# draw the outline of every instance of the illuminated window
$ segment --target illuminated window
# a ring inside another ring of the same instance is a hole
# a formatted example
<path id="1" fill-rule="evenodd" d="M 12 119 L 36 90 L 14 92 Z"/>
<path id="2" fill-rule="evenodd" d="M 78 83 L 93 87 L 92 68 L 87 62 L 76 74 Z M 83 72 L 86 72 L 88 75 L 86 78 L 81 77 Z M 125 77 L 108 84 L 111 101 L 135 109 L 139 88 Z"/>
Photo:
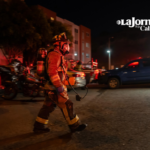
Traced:
<path id="1" fill-rule="evenodd" d="M 82 39 L 84 39 L 84 32 L 82 32 Z"/>
<path id="2" fill-rule="evenodd" d="M 87 53 L 86 52 L 86 57 L 89 58 L 89 54 Z"/>
<path id="3" fill-rule="evenodd" d="M 50 17 L 50 20 L 53 21 L 55 19 L 52 17 Z"/>
<path id="4" fill-rule="evenodd" d="M 84 42 L 82 42 L 82 50 L 84 50 Z"/>
<path id="5" fill-rule="evenodd" d="M 77 52 L 75 52 L 74 55 L 77 56 Z"/>
<path id="6" fill-rule="evenodd" d="M 86 47 L 89 47 L 89 43 L 86 43 Z"/>

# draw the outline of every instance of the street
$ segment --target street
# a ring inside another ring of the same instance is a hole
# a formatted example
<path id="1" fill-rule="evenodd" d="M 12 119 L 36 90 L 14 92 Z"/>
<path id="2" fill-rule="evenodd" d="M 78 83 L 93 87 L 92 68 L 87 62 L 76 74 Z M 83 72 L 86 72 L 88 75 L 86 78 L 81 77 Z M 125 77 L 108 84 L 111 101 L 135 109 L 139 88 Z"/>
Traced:
<path id="1" fill-rule="evenodd" d="M 18 94 L 17 98 L 11 101 L 0 99 L 0 150 L 35 150 L 103 150 L 150 150 L 150 141 L 149 143 L 150 135 L 150 85 L 136 85 L 122 86 L 118 89 L 107 89 L 104 85 L 90 84 L 87 96 L 79 102 L 74 99 L 76 94 L 72 91 L 68 92 L 69 94 L 70 100 L 72 100 L 74 104 L 74 109 L 77 114 L 82 122 L 88 124 L 87 128 L 83 132 L 70 133 L 69 129 L 63 116 L 61 112 L 58 107 L 55 110 L 50 116 L 48 125 L 51 130 L 49 133 L 39 134 L 34 134 L 32 131 L 34 122 L 37 115 L 43 103 L 43 98 L 35 98 L 32 100 L 29 98 L 22 97 L 21 94 Z M 77 93 L 78 91 L 81 96 L 85 96 L 86 90 L 77 89 Z"/>

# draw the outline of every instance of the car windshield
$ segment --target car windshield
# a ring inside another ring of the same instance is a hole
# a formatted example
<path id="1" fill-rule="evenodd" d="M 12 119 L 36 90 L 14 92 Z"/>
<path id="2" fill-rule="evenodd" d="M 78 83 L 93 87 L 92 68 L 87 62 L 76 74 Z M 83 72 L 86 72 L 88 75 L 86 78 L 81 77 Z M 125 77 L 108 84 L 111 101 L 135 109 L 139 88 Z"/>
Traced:
<path id="1" fill-rule="evenodd" d="M 130 63 L 125 67 L 128 68 L 135 68 L 139 67 L 139 61 L 135 61 Z"/>

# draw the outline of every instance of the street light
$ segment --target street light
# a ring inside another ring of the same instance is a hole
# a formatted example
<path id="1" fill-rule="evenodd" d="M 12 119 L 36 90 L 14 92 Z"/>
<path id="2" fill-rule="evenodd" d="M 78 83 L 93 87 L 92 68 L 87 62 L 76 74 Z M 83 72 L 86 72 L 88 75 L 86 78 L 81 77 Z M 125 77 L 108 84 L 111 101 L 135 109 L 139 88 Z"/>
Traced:
<path id="1" fill-rule="evenodd" d="M 110 39 L 113 39 L 115 37 L 109 37 L 108 46 L 109 51 L 108 49 L 107 52 L 109 55 L 108 59 L 109 71 L 111 68 L 111 56 L 110 43 Z"/>
<path id="2" fill-rule="evenodd" d="M 111 59 L 110 61 L 111 57 L 110 59 L 111 51 L 109 50 L 107 50 L 108 55 L 109 53 L 108 58 L 108 68 L 110 71 L 111 62 L 110 64 Z"/>

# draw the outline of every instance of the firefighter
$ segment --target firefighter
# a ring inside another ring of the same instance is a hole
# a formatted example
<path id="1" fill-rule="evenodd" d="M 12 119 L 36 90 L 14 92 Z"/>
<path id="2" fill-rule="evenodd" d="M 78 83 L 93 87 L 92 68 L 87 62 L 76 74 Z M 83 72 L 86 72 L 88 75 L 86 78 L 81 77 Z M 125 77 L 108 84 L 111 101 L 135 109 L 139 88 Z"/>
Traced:
<path id="1" fill-rule="evenodd" d="M 74 69 L 78 71 L 82 71 L 82 63 L 83 62 L 79 61 L 78 62 Z"/>
<path id="2" fill-rule="evenodd" d="M 41 109 L 40 110 L 35 122 L 33 132 L 38 133 L 49 132 L 50 130 L 47 126 L 48 122 L 49 114 L 53 112 L 56 106 L 58 106 L 61 110 L 66 121 L 71 131 L 71 132 L 80 131 L 84 130 L 86 128 L 87 124 L 81 124 L 77 115 L 78 114 L 74 114 L 73 109 L 73 104 L 71 100 L 69 98 L 67 93 L 67 89 L 65 85 L 66 75 L 67 69 L 65 61 L 64 56 L 69 53 L 69 49 L 70 49 L 69 43 L 70 43 L 65 34 L 66 33 L 61 33 L 63 34 L 57 35 L 53 38 L 53 42 L 54 50 L 49 52 L 47 55 L 46 62 L 46 69 L 48 77 L 47 83 L 45 85 L 46 91 L 46 95 L 44 103 Z"/>

